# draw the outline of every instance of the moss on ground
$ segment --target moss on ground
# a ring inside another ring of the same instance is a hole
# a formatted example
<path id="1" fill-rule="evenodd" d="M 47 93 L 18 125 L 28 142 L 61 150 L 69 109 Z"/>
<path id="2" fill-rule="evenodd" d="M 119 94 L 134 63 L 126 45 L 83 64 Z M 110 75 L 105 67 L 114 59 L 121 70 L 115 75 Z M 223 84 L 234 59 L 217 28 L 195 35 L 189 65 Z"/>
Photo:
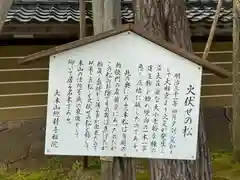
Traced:
<path id="1" fill-rule="evenodd" d="M 232 154 L 230 153 L 223 152 L 219 152 L 217 153 L 213 153 L 212 158 L 212 164 L 214 176 L 214 180 L 239 180 L 240 178 L 240 164 L 234 163 L 233 164 L 232 158 Z"/>
<path id="2" fill-rule="evenodd" d="M 37 171 L 29 172 L 27 171 L 9 172 L 3 168 L 1 168 L 0 173 L 0 180 L 68 180 L 72 179 L 85 180 L 99 180 L 100 174 L 100 165 L 98 161 L 93 162 L 88 166 L 90 166 L 88 170 L 83 171 L 80 164 L 77 162 L 72 165 L 69 169 L 62 168 L 61 161 L 56 158 L 52 158 L 47 167 L 48 168 L 41 169 Z M 212 153 L 212 163 L 214 178 L 214 180 L 240 180 L 240 164 L 232 163 L 232 154 L 224 152 Z M 148 171 L 137 172 L 137 180 L 149 180 L 149 175 Z"/>

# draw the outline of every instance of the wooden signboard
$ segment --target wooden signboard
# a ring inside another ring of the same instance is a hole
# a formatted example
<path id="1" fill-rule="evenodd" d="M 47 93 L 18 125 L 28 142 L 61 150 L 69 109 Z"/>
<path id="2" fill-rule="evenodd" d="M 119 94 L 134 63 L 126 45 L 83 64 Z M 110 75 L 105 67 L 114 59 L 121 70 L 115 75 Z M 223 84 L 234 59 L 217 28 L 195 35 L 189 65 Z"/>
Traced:
<path id="1" fill-rule="evenodd" d="M 25 63 L 44 56 L 50 56 L 47 120 L 45 154 L 68 155 L 111 156 L 177 159 L 185 159 L 192 160 L 196 158 L 197 140 L 202 68 L 206 68 L 212 72 L 223 77 L 229 76 L 228 72 L 178 48 L 172 45 L 158 40 L 133 28 L 123 28 L 123 29 L 106 33 L 80 41 L 73 42 L 62 46 L 37 53 L 26 58 L 21 62 Z M 189 148 L 184 148 L 187 143 Z"/>

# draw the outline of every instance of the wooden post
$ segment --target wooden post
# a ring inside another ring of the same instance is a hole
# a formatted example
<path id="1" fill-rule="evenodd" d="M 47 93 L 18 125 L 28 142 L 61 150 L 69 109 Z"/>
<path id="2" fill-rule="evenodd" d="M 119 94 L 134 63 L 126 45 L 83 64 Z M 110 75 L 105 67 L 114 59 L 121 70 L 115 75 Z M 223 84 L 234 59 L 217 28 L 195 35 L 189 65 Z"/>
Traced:
<path id="1" fill-rule="evenodd" d="M 8 12 L 10 9 L 13 3 L 13 0 L 0 0 L 0 33 L 2 30 L 3 26 L 5 22 L 5 20 L 7 16 Z"/>
<path id="2" fill-rule="evenodd" d="M 84 38 L 86 34 L 86 23 L 85 10 L 86 12 L 85 6 L 86 8 L 85 0 L 79 0 L 79 9 L 80 13 L 79 26 L 79 39 L 84 39 Z M 84 169 L 88 168 L 88 158 L 87 156 L 83 156 L 82 159 L 82 168 Z"/>
<path id="3" fill-rule="evenodd" d="M 239 14 L 240 6 L 238 0 L 233 0 L 233 61 L 232 65 L 233 77 L 233 118 L 232 127 L 233 139 L 232 137 L 233 143 L 233 157 L 236 162 L 240 162 L 240 130 L 239 132 L 240 124 L 240 105 L 239 101 L 240 99 L 239 74 L 239 63 L 240 51 L 239 47 L 240 23 Z"/>
<path id="4" fill-rule="evenodd" d="M 83 39 L 85 37 L 86 33 L 86 20 L 85 13 L 86 9 L 85 9 L 86 7 L 85 0 L 79 0 L 79 4 L 80 16 L 80 22 L 79 20 L 80 30 L 79 39 Z"/>

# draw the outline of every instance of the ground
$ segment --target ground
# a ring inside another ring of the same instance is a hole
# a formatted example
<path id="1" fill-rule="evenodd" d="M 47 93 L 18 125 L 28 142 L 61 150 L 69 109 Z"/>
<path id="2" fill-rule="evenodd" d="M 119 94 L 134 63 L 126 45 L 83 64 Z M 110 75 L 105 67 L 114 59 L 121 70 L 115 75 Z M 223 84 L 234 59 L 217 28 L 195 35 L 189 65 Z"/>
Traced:
<path id="1" fill-rule="evenodd" d="M 79 162 L 77 161 L 67 168 L 62 166 L 62 163 L 64 159 L 63 157 L 54 158 L 50 158 L 48 162 L 48 166 L 46 168 L 37 170 L 29 171 L 22 171 L 12 172 L 14 171 L 8 172 L 2 166 L 0 173 L 0 180 L 42 180 L 40 179 L 49 180 L 66 180 L 71 179 L 86 180 L 99 180 L 100 174 L 100 162 L 96 159 L 90 161 L 90 166 L 88 170 L 83 171 Z M 212 153 L 212 163 L 214 176 L 214 180 L 240 180 L 240 164 L 233 164 L 231 160 L 232 158 L 231 153 L 223 152 Z M 147 166 L 146 162 L 143 162 L 144 166 L 143 164 L 141 171 L 140 168 L 137 173 L 137 180 L 149 180 L 149 175 L 147 170 Z"/>
<path id="2" fill-rule="evenodd" d="M 232 163 L 232 157 L 231 153 L 221 152 L 217 153 L 213 153 L 212 158 L 212 164 L 214 175 L 214 180 L 239 180 L 240 178 L 240 164 L 236 164 Z"/>
<path id="3" fill-rule="evenodd" d="M 90 160 L 90 168 L 86 171 L 81 171 L 81 165 L 78 163 L 79 157 L 58 157 L 52 158 L 44 155 L 45 125 L 45 120 L 40 120 L 9 122 L 0 122 L 0 140 L 1 144 L 0 153 L 0 180 L 66 180 L 70 179 L 83 180 L 98 180 L 100 175 L 100 164 L 97 158 Z M 240 180 L 240 165 L 231 163 L 231 156 L 230 152 L 232 151 L 231 143 L 229 139 L 230 135 L 228 127 L 228 122 L 224 117 L 224 113 L 220 110 L 215 108 L 213 109 L 208 109 L 204 110 L 206 120 L 205 124 L 207 133 L 207 137 L 211 152 L 212 152 L 212 160 L 214 175 L 214 180 Z M 148 180 L 149 175 L 147 169 L 147 163 L 143 162 L 144 166 L 138 166 L 137 179 L 140 180 Z"/>

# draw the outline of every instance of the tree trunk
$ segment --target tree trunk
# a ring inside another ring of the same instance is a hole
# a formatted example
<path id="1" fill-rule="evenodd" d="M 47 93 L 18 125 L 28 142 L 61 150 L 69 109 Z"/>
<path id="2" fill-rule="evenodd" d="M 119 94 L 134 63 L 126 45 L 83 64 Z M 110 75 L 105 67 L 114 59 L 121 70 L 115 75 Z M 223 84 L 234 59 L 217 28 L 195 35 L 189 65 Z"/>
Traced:
<path id="1" fill-rule="evenodd" d="M 184 0 L 145 0 L 141 2 L 140 6 L 141 12 L 141 17 L 140 25 L 144 26 L 150 33 L 156 35 L 160 37 L 164 40 L 171 42 L 182 48 L 186 49 L 187 51 L 192 52 L 192 47 L 190 35 L 190 31 L 188 25 L 188 21 L 185 13 L 185 9 Z M 150 160 L 149 163 L 150 164 L 151 180 L 211 180 L 212 178 L 210 163 L 210 155 L 207 143 L 204 125 L 202 109 L 201 109 L 199 121 L 198 149 L 197 153 L 197 157 L 196 161 L 176 160 Z"/>
<path id="2" fill-rule="evenodd" d="M 93 2 L 92 0 L 92 4 L 93 18 L 93 25 L 94 35 L 101 33 L 104 31 L 104 20 L 103 22 L 104 18 L 104 1 L 102 0 L 94 0 Z"/>
<path id="3" fill-rule="evenodd" d="M 101 32 L 107 31 L 120 26 L 121 20 L 121 14 L 120 0 L 95 0 L 93 1 L 92 2 L 93 10 L 93 14 L 94 34 L 103 33 Z M 135 180 L 135 170 L 132 158 L 124 158 L 116 157 L 118 158 L 106 157 L 100 157 L 101 161 L 101 179 L 104 180 Z"/>
<path id="4" fill-rule="evenodd" d="M 14 0 L 0 0 L 0 33 L 2 29 L 6 18 L 9 10 L 11 8 L 13 1 Z"/>

